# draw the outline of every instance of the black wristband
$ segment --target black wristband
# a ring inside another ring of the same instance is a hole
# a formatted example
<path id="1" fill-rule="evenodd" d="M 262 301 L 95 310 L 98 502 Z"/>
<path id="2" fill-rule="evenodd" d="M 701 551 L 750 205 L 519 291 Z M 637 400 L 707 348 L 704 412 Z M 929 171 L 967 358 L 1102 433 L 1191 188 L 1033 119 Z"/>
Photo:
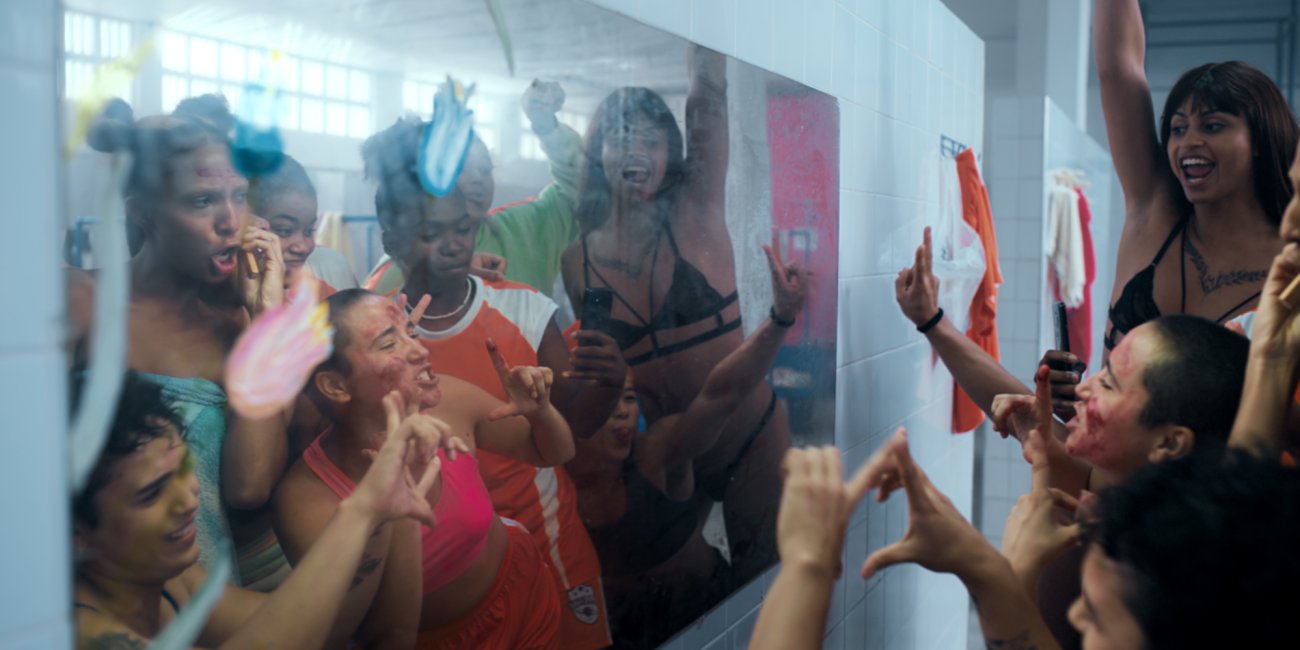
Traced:
<path id="1" fill-rule="evenodd" d="M 917 331 L 923 334 L 927 333 L 931 330 L 941 321 L 944 316 L 944 310 L 940 307 L 937 313 L 930 320 L 916 328 Z"/>
<path id="2" fill-rule="evenodd" d="M 777 326 L 784 328 L 789 328 L 795 325 L 797 317 L 793 317 L 788 320 L 781 319 L 776 312 L 774 306 L 771 306 L 769 312 L 769 317 Z"/>

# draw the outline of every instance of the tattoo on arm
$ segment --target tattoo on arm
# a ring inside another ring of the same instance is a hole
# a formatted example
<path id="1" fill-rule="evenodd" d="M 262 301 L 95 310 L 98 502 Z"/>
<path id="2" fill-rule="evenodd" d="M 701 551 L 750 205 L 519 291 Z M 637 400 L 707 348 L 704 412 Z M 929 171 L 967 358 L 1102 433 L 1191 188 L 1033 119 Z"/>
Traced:
<path id="1" fill-rule="evenodd" d="M 373 573 L 381 565 L 383 560 L 381 557 L 376 557 L 365 553 L 362 558 L 358 568 L 353 578 L 349 589 L 354 589 Z"/>
<path id="2" fill-rule="evenodd" d="M 1005 639 L 997 639 L 985 638 L 987 650 L 1036 650 L 1037 646 L 1029 642 L 1029 630 L 1025 630 L 1011 638 Z"/>
<path id="3" fill-rule="evenodd" d="M 136 637 L 125 633 L 109 633 L 90 639 L 85 646 L 86 650 L 142 650 L 147 647 L 144 642 Z"/>
<path id="4" fill-rule="evenodd" d="M 1234 270 L 1211 276 L 1208 265 L 1201 254 L 1190 240 L 1185 240 L 1188 256 L 1197 271 L 1200 284 L 1203 292 L 1208 294 L 1225 287 L 1262 282 L 1267 278 L 1268 270 L 1250 271 Z"/>

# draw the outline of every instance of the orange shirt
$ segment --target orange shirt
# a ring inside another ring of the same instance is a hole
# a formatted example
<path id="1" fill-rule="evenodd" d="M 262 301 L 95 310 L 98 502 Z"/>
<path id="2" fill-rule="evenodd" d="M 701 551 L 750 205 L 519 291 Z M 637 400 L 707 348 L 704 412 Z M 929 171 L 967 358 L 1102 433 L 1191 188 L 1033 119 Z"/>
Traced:
<path id="1" fill-rule="evenodd" d="M 969 326 L 966 332 L 967 337 L 976 343 L 996 360 L 1000 358 L 996 327 L 997 287 L 1002 281 L 998 262 L 996 241 L 987 191 L 980 178 L 973 151 L 967 148 L 957 155 L 956 162 L 960 184 L 963 220 L 977 232 L 984 248 L 986 271 L 971 305 Z M 959 387 L 954 386 L 953 432 L 971 431 L 983 421 L 984 414 Z"/>
<path id="2" fill-rule="evenodd" d="M 491 337 L 509 365 L 538 365 L 537 349 L 556 309 L 555 302 L 527 285 L 507 281 L 489 282 L 470 275 L 475 285 L 475 297 L 468 311 L 454 327 L 437 333 L 416 327 L 418 338 L 429 351 L 433 371 L 466 380 L 503 401 L 508 398 L 486 351 L 486 340 Z M 525 525 L 559 575 L 559 579 L 566 589 L 599 577 L 600 568 L 595 549 L 578 515 L 576 488 L 563 467 L 539 468 L 479 449 L 477 457 L 496 512 Z"/>

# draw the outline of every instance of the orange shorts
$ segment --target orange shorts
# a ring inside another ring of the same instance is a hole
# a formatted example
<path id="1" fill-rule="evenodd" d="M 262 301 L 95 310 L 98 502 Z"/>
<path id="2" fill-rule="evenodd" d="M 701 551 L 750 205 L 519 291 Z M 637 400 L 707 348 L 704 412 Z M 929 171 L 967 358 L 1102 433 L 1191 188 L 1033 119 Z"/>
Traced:
<path id="1" fill-rule="evenodd" d="M 488 593 L 475 608 L 455 621 L 439 628 L 420 632 L 416 645 L 419 650 L 455 650 L 466 649 L 503 650 L 557 650 L 561 647 L 559 635 L 561 616 L 561 604 L 553 581 L 537 579 L 552 571 L 549 565 L 538 550 L 529 533 L 521 527 L 507 524 L 508 545 L 502 564 Z"/>
<path id="2" fill-rule="evenodd" d="M 597 577 L 585 583 L 575 585 L 567 590 L 560 586 L 559 595 L 561 614 L 559 638 L 564 648 L 575 650 L 596 650 L 613 645 L 606 610 L 605 597 L 601 580 Z"/>

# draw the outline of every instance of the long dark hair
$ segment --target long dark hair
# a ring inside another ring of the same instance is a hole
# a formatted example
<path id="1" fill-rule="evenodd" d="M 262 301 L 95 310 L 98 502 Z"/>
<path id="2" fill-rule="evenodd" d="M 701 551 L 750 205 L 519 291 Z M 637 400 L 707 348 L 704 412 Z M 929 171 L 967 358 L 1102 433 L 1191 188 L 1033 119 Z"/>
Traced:
<path id="1" fill-rule="evenodd" d="M 1190 98 L 1195 106 L 1202 110 L 1215 110 L 1245 118 L 1249 125 L 1252 150 L 1258 162 L 1253 168 L 1256 195 L 1273 225 L 1278 224 L 1293 193 L 1288 173 L 1300 135 L 1300 128 L 1277 85 L 1267 75 L 1240 60 L 1220 63 L 1209 63 L 1192 69 L 1183 74 L 1170 91 L 1160 121 L 1160 141 L 1167 148 L 1173 114 Z M 1186 213 L 1190 215 L 1192 207 L 1180 190 L 1175 193 Z"/>
<path id="2" fill-rule="evenodd" d="M 575 210 L 575 215 L 583 232 L 588 233 L 596 229 L 608 219 L 611 206 L 611 191 L 602 162 L 602 152 L 605 139 L 610 132 L 620 128 L 639 117 L 647 119 L 668 139 L 668 160 L 663 180 L 654 197 L 660 217 L 670 215 L 685 175 L 683 134 L 669 107 L 657 93 L 645 87 L 624 87 L 615 91 L 605 98 L 595 112 L 586 135 L 584 147 L 585 158 L 580 178 L 579 196 Z"/>

